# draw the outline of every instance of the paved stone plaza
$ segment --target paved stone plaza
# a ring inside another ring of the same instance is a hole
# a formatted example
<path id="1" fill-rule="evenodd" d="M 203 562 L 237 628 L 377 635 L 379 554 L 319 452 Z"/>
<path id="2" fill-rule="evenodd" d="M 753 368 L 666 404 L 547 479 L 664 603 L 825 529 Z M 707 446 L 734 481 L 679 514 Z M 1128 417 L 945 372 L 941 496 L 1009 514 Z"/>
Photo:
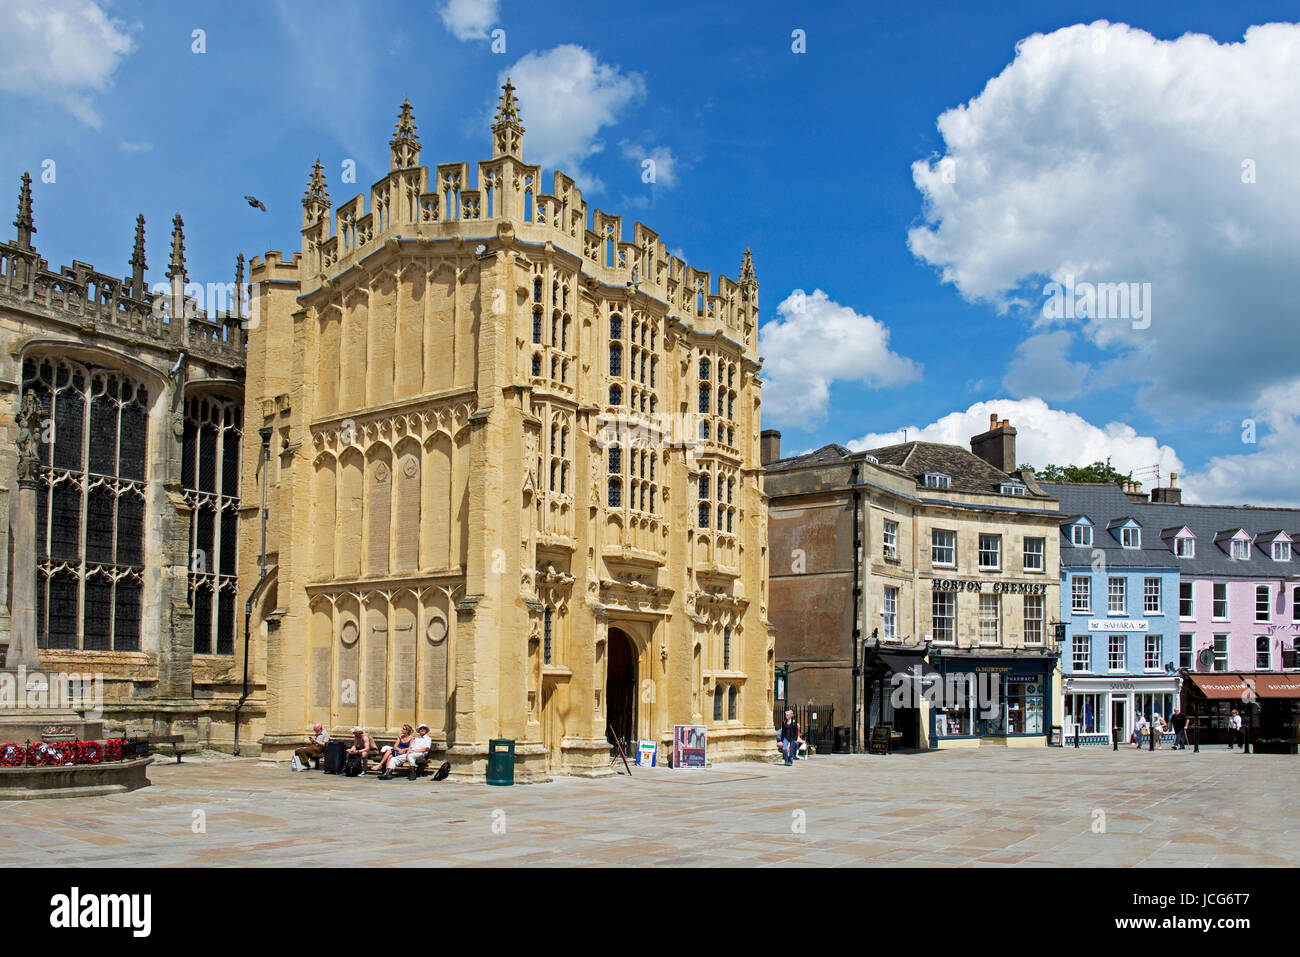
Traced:
<path id="1" fill-rule="evenodd" d="M 0 860 L 9 865 L 79 866 L 616 865 L 874 865 L 1295 866 L 1300 864 L 1300 762 L 1295 757 L 1233 753 L 1220 746 L 1202 753 L 987 749 L 869 757 L 819 756 L 790 768 L 756 763 L 728 764 L 702 771 L 633 768 L 633 776 L 599 780 L 560 778 L 549 784 L 503 788 L 446 782 L 358 779 L 277 770 L 245 758 L 152 766 L 152 787 L 112 797 L 0 803 Z M 199 810 L 206 833 L 194 833 Z"/>

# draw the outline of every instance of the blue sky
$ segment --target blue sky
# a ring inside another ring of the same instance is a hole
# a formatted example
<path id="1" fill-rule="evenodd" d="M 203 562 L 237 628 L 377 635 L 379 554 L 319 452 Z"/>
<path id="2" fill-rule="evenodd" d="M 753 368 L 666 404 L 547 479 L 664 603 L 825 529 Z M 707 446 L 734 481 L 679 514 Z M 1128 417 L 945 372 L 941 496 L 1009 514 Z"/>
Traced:
<path id="1" fill-rule="evenodd" d="M 387 170 L 387 144 L 402 97 L 411 98 L 427 164 L 486 158 L 499 78 L 509 72 L 519 89 L 527 157 L 576 175 L 590 205 L 645 221 L 697 267 L 736 276 L 744 247 L 752 247 L 761 287 L 767 372 L 765 425 L 780 428 L 790 453 L 835 441 L 866 447 L 894 440 L 896 431 L 962 443 L 996 412 L 1020 428 L 1020 459 L 1038 464 L 1110 457 L 1123 468 L 1178 470 L 1193 500 L 1300 504 L 1300 373 L 1292 368 L 1300 337 L 1291 278 L 1300 244 L 1300 34 L 1293 5 L 1263 3 L 753 4 L 646 5 L 474 3 L 187 3 L 3 0 L 10 31 L 0 39 L 0 173 L 12 208 L 21 171 L 33 171 L 38 248 L 56 267 L 78 259 L 119 276 L 126 272 L 136 212 L 146 214 L 151 282 L 163 278 L 171 214 L 183 213 L 191 278 L 219 282 L 232 275 L 234 254 L 297 249 L 301 197 L 312 161 L 321 156 L 335 202 L 358 193 Z M 1044 319 L 1044 284 L 1072 281 L 1150 284 L 1149 321 L 1102 315 Z M 342 162 L 356 162 L 357 186 L 338 182 Z M 644 158 L 658 160 L 655 185 L 641 182 Z M 242 203 L 247 192 L 268 204 L 265 214 Z M 504 30 L 504 52 L 493 52 L 492 30 Z M 39 177 L 53 159 L 54 183 Z"/>

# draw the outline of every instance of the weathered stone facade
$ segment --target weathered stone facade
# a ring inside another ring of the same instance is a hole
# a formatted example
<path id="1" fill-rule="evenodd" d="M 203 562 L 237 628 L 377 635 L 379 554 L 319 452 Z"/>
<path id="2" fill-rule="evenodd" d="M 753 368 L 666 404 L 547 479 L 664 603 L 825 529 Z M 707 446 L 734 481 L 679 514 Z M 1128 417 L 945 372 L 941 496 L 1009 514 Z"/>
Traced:
<path id="1" fill-rule="evenodd" d="M 970 746 L 984 741 L 1018 745 L 1044 745 L 1059 689 L 1058 647 L 1054 630 L 1059 609 L 1059 504 L 1026 472 L 1015 471 L 1014 428 L 995 421 L 988 432 L 971 440 L 975 454 L 959 447 L 917 442 L 855 453 L 839 444 L 781 460 L 778 433 L 767 433 L 765 489 L 771 504 L 772 620 L 778 632 L 777 661 L 790 663 L 790 704 L 834 704 L 837 725 L 853 727 L 856 646 L 859 747 L 865 746 L 869 729 L 879 723 L 912 723 L 905 734 L 907 747 Z M 1042 711 L 1041 733 L 1015 731 L 992 734 L 991 723 L 951 735 L 925 704 L 900 717 L 881 707 L 881 688 L 888 692 L 890 672 L 878 663 L 881 655 L 947 673 L 988 671 L 1007 676 L 1033 673 L 1043 680 L 1030 685 Z"/>
<path id="2" fill-rule="evenodd" d="M 227 453 L 238 456 L 243 380 L 243 336 L 236 299 L 227 313 L 208 315 L 199 309 L 187 284 L 181 217 L 174 218 L 167 293 L 145 287 L 144 218 L 138 218 L 130 275 L 120 280 L 79 261 L 54 272 L 33 246 L 35 230 L 30 178 L 24 174 L 14 240 L 0 245 L 0 504 L 8 520 L 0 524 L 0 640 L 7 668 L 104 676 L 104 721 L 109 731 L 180 733 L 193 740 L 228 747 L 233 736 L 232 707 L 240 688 L 232 644 L 236 567 L 231 549 L 220 559 L 220 542 L 234 543 L 238 489 L 231 484 L 220 508 L 196 469 L 203 428 L 192 417 L 201 408 L 223 410 Z M 199 593 L 204 617 L 197 652 L 191 596 Z M 35 428 L 18 433 L 24 399 L 34 414 Z M 214 450 L 203 459 L 206 467 L 219 460 Z"/>
<path id="3" fill-rule="evenodd" d="M 515 739 L 518 777 L 609 773 L 608 727 L 629 740 L 652 739 L 670 751 L 674 724 L 707 724 L 711 760 L 771 754 L 772 634 L 766 619 L 766 508 L 759 480 L 758 283 L 747 251 L 739 281 L 712 277 L 671 256 L 657 234 L 639 223 L 625 242 L 620 217 L 589 210 L 573 180 L 558 171 L 544 193 L 541 167 L 525 163 L 515 89 L 506 83 L 492 130 L 492 159 L 478 163 L 475 189 L 466 162 L 424 167 L 410 105 L 404 103 L 392 141 L 390 172 L 368 192 L 332 209 L 319 162 L 303 202 L 302 251 L 287 259 L 275 251 L 251 263 L 256 302 L 248 337 L 248 431 L 270 428 L 268 550 L 261 556 L 252 494 L 245 495 L 241 601 L 253 594 L 257 649 L 267 668 L 265 756 L 286 760 L 314 719 L 338 735 L 359 724 L 382 736 L 423 720 L 458 776 L 482 776 L 490 738 Z M 262 453 L 253 441 L 244 445 L 243 488 L 259 488 Z M 251 573 L 264 558 L 264 583 Z"/>

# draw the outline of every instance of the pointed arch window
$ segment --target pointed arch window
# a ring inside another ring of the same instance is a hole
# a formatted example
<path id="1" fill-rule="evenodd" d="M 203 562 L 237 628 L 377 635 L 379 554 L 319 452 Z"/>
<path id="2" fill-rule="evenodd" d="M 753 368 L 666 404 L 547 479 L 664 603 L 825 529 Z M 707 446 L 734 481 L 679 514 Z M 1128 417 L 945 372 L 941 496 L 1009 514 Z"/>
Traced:
<path id="1" fill-rule="evenodd" d="M 191 507 L 189 593 L 193 616 L 193 648 L 195 654 L 234 655 L 236 616 L 239 484 L 242 407 L 238 401 L 213 395 L 199 395 L 188 398 L 182 442 L 182 489 L 187 504 Z"/>
<path id="2" fill-rule="evenodd" d="M 150 397 L 146 387 L 114 369 L 52 357 L 31 358 L 23 362 L 23 392 L 36 397 L 42 423 L 48 423 L 50 441 L 40 444 L 36 525 L 36 635 L 39 648 L 96 651 L 139 651 L 140 644 L 142 591 L 144 561 L 145 468 Z"/>

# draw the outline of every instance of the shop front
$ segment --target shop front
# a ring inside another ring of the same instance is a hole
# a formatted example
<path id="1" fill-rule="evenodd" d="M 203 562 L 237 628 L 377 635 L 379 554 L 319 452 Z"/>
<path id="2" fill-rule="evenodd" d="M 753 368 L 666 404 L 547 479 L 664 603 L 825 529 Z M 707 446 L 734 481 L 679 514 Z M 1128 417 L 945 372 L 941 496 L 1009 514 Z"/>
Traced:
<path id="1" fill-rule="evenodd" d="M 1300 736 L 1300 673 L 1241 672 L 1235 673 L 1189 674 L 1184 686 L 1183 708 L 1195 724 L 1199 744 L 1226 744 L 1232 711 L 1236 710 L 1242 720 L 1243 729 L 1252 741 L 1275 740 L 1294 743 Z"/>
<path id="2" fill-rule="evenodd" d="M 929 747 L 924 731 L 925 704 L 933 682 L 933 669 L 925 660 L 925 648 L 878 643 L 866 648 L 864 676 L 864 710 L 866 717 L 865 740 L 870 740 L 872 731 L 883 724 L 898 734 L 895 746 L 908 749 Z"/>
<path id="3" fill-rule="evenodd" d="M 1088 677 L 1067 677 L 1064 682 L 1063 704 L 1061 721 L 1064 743 L 1072 746 L 1077 730 L 1080 745 L 1110 745 L 1112 732 L 1117 733 L 1121 744 L 1129 740 L 1138 715 L 1142 715 L 1149 723 L 1156 713 L 1167 723 L 1179 699 L 1181 678 L 1178 674 L 1124 678 Z"/>
<path id="4" fill-rule="evenodd" d="M 932 649 L 931 662 L 937 674 L 935 683 L 943 688 L 943 696 L 931 709 L 930 734 L 937 747 L 964 747 L 988 745 L 1013 746 L 1046 746 L 1054 717 L 1052 686 L 1056 663 L 1055 654 L 1001 651 L 997 656 L 966 652 L 943 653 Z"/>

